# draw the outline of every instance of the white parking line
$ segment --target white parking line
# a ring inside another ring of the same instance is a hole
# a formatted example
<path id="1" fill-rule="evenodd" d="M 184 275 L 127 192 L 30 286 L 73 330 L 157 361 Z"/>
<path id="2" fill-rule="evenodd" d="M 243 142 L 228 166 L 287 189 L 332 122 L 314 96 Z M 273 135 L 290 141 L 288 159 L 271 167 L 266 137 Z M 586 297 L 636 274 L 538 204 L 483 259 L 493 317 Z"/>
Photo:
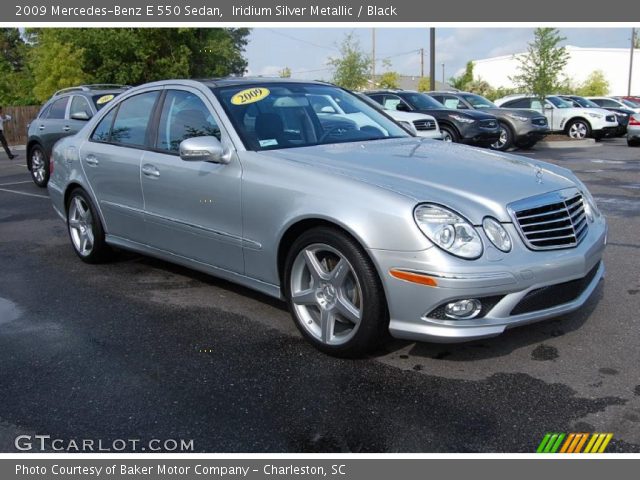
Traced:
<path id="1" fill-rule="evenodd" d="M 36 194 L 18 191 L 1 188 L 0 187 L 0 192 L 14 193 L 15 194 L 27 196 L 42 198 L 49 199 L 49 196 Z"/>
<path id="2" fill-rule="evenodd" d="M 8 183 L 4 183 L 0 184 L 0 186 L 8 186 L 22 184 L 32 183 L 31 179 L 26 181 L 12 182 Z"/>

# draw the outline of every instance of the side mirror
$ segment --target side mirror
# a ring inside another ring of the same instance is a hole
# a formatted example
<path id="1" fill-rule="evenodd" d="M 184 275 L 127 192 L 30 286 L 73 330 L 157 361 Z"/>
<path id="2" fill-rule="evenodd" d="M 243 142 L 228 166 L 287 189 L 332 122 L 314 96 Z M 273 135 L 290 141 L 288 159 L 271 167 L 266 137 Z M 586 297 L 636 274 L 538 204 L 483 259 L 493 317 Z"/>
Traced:
<path id="1" fill-rule="evenodd" d="M 193 161 L 210 162 L 224 164 L 228 163 L 229 159 L 225 152 L 223 147 L 219 140 L 213 136 L 201 136 L 186 139 L 181 142 L 179 148 L 179 152 L 180 158 L 184 161 Z"/>
<path id="2" fill-rule="evenodd" d="M 553 106 L 547 103 L 544 106 L 544 110 L 552 110 L 553 108 Z"/>
<path id="3" fill-rule="evenodd" d="M 405 103 L 401 102 L 396 105 L 396 110 L 399 111 L 405 112 L 409 112 L 411 111 L 410 109 Z"/>
<path id="4" fill-rule="evenodd" d="M 335 109 L 333 107 L 329 106 L 326 106 L 321 108 L 320 113 L 334 114 L 337 113 Z"/>
<path id="5" fill-rule="evenodd" d="M 90 119 L 92 117 L 85 111 L 80 111 L 71 114 L 70 118 L 74 120 L 86 121 Z"/>
<path id="6" fill-rule="evenodd" d="M 458 103 L 457 108 L 458 109 L 465 110 L 463 109 L 468 109 L 468 108 L 465 104 L 461 103 Z"/>

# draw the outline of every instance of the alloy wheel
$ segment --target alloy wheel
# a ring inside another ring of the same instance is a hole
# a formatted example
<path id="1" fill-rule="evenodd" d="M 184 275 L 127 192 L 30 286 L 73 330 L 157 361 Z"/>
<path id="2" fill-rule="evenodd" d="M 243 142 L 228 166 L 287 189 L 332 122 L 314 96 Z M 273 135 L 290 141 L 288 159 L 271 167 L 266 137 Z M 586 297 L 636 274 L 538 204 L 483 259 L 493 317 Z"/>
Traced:
<path id="1" fill-rule="evenodd" d="M 93 229 L 93 220 L 89 206 L 83 198 L 77 195 L 73 197 L 70 204 L 68 216 L 68 226 L 73 244 L 77 252 L 84 257 L 90 255 L 93 249 L 95 241 L 95 235 Z"/>
<path id="2" fill-rule="evenodd" d="M 35 179 L 39 183 L 43 183 L 45 179 L 46 173 L 46 163 L 42 152 L 39 148 L 35 148 L 32 153 L 31 158 L 31 172 Z"/>
<path id="3" fill-rule="evenodd" d="M 338 250 L 326 244 L 316 243 L 303 248 L 296 257 L 292 265 L 290 285 L 291 299 L 295 313 L 304 329 L 319 341 L 327 345 L 340 345 L 349 341 L 357 332 L 363 316 L 363 296 L 359 280 L 352 265 Z"/>
<path id="4" fill-rule="evenodd" d="M 505 127 L 501 126 L 500 129 L 500 136 L 498 140 L 493 144 L 492 145 L 493 148 L 499 150 L 503 149 L 508 139 L 507 132 Z"/>
<path id="5" fill-rule="evenodd" d="M 570 126 L 569 131 L 569 137 L 576 139 L 582 139 L 586 138 L 587 134 L 587 127 L 584 123 L 580 122 L 575 122 Z"/>

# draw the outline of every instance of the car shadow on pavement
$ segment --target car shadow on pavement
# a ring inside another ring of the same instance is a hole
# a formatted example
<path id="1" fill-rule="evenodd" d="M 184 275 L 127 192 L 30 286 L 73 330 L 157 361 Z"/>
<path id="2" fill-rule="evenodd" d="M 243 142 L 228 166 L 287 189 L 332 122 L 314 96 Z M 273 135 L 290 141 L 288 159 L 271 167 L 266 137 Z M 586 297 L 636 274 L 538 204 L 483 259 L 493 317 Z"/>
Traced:
<path id="1" fill-rule="evenodd" d="M 543 345 L 549 339 L 562 336 L 570 332 L 580 329 L 590 317 L 604 294 L 604 281 L 600 283 L 584 306 L 575 312 L 539 322 L 508 329 L 499 336 L 462 343 L 445 344 L 427 343 L 414 343 L 408 352 L 409 356 L 462 362 L 506 356 L 523 347 L 540 344 L 534 351 L 534 357 L 538 355 L 540 360 L 552 360 L 557 354 L 554 347 Z M 384 355 L 405 349 L 412 342 L 394 341 L 384 348 Z"/>

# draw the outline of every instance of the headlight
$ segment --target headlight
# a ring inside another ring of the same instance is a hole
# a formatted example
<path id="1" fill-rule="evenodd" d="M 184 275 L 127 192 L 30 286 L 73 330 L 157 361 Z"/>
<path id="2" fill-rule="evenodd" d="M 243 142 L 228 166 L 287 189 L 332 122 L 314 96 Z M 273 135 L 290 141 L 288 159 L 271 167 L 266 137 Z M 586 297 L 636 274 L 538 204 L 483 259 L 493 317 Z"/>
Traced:
<path id="1" fill-rule="evenodd" d="M 475 120 L 470 118 L 455 114 L 449 114 L 448 116 L 460 122 L 470 124 L 475 122 Z"/>
<path id="2" fill-rule="evenodd" d="M 483 228 L 487 236 L 493 245 L 500 250 L 504 252 L 509 252 L 513 246 L 509 235 L 500 222 L 490 217 L 486 217 L 483 221 Z"/>
<path id="3" fill-rule="evenodd" d="M 601 119 L 605 116 L 601 114 L 588 112 L 588 115 L 593 118 L 596 118 Z"/>
<path id="4" fill-rule="evenodd" d="M 616 115 L 622 118 L 627 118 L 628 116 L 627 114 L 619 112 L 620 113 L 616 113 Z"/>
<path id="5" fill-rule="evenodd" d="M 454 255 L 467 259 L 477 259 L 482 253 L 483 249 L 481 240 L 474 228 L 468 221 L 456 213 L 441 206 L 430 204 L 424 204 L 416 207 L 414 214 L 414 218 L 418 226 L 428 239 L 444 250 Z"/>
<path id="6" fill-rule="evenodd" d="M 527 122 L 529 119 L 529 117 L 519 115 L 512 113 L 508 113 L 507 116 L 509 116 L 509 117 L 523 122 Z"/>
<path id="7" fill-rule="evenodd" d="M 582 191 L 584 203 L 585 214 L 589 222 L 592 224 L 596 217 L 600 217 L 601 214 L 597 207 L 595 200 L 588 190 L 584 187 Z"/>

